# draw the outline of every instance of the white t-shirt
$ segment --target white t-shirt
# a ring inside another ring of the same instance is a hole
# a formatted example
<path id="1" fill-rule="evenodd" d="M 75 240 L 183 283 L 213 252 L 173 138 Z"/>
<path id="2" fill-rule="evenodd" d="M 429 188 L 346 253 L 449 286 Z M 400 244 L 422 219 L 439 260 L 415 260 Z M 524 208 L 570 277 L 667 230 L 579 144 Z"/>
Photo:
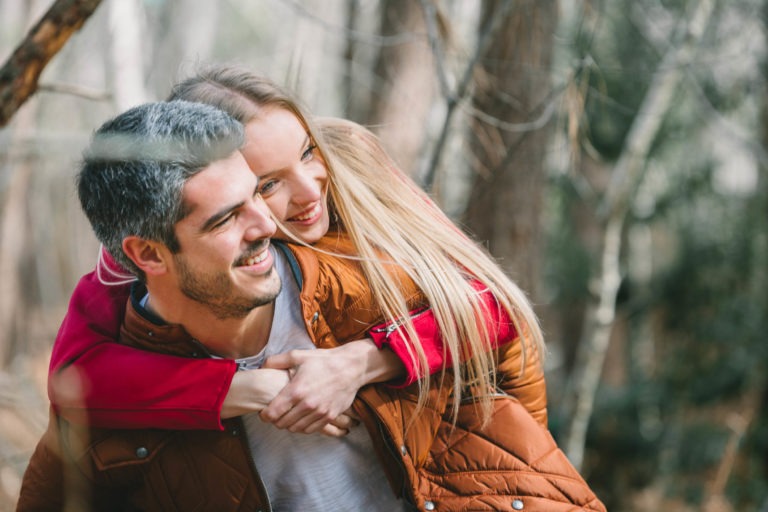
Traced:
<path id="1" fill-rule="evenodd" d="M 403 501 L 396 498 L 389 485 L 366 429 L 362 425 L 352 428 L 349 434 L 341 438 L 334 438 L 318 434 L 299 434 L 276 428 L 260 420 L 257 413 L 243 416 L 254 460 L 267 489 L 274 511 L 312 511 L 316 510 L 353 511 L 359 510 L 389 512 L 405 510 Z M 268 343 L 260 354 L 239 361 L 244 368 L 259 367 L 267 356 L 295 349 L 316 350 L 305 329 L 299 299 L 299 289 L 282 252 L 272 248 L 276 268 L 283 283 L 282 290 L 276 300 L 274 317 Z"/>

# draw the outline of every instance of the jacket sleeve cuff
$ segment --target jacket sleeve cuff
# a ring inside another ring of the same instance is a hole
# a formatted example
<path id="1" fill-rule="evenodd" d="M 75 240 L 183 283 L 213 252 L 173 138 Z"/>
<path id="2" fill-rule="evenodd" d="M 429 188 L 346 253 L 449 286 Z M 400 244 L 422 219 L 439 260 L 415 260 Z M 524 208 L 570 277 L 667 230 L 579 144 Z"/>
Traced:
<path id="1" fill-rule="evenodd" d="M 388 322 L 377 325 L 369 331 L 369 335 L 379 349 L 387 348 L 393 351 L 403 363 L 407 372 L 403 379 L 389 382 L 390 387 L 399 388 L 406 387 L 416 382 L 426 374 L 432 374 L 444 367 L 444 361 L 450 362 L 450 358 L 444 353 L 444 349 L 432 310 L 428 308 L 421 308 L 410 313 L 414 329 L 424 351 L 427 362 L 426 372 L 421 370 L 416 354 L 412 350 L 413 345 L 404 329 L 397 329 L 398 322 Z"/>

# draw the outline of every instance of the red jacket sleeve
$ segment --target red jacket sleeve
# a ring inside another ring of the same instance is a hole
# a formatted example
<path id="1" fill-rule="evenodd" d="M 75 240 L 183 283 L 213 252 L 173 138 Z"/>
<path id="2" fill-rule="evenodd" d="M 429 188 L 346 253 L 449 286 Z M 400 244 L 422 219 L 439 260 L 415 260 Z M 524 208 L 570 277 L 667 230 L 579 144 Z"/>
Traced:
<path id="1" fill-rule="evenodd" d="M 71 297 L 68 311 L 59 331 L 53 348 L 49 370 L 48 393 L 55 410 L 67 420 L 99 427 L 190 429 L 223 429 L 220 419 L 220 411 L 237 367 L 232 360 L 196 359 L 163 355 L 128 347 L 116 342 L 129 294 L 130 285 L 104 285 L 99 280 L 95 271 L 81 278 Z"/>
<path id="2" fill-rule="evenodd" d="M 427 370 L 430 375 L 452 364 L 450 356 L 445 349 L 432 309 L 425 309 L 412 312 L 412 323 L 424 351 L 427 361 Z M 409 348 L 412 344 L 404 330 L 395 330 L 396 323 L 388 322 L 373 327 L 368 334 L 379 348 L 389 348 L 402 360 L 406 368 L 407 374 L 404 381 L 397 383 L 396 387 L 403 387 L 413 384 L 424 374 L 414 363 L 408 353 Z M 492 335 L 489 350 L 497 348 L 514 340 L 517 336 L 515 328 L 505 309 L 501 308 L 496 299 L 480 282 L 475 280 L 471 285 L 480 292 L 486 315 L 485 319 L 488 332 Z"/>

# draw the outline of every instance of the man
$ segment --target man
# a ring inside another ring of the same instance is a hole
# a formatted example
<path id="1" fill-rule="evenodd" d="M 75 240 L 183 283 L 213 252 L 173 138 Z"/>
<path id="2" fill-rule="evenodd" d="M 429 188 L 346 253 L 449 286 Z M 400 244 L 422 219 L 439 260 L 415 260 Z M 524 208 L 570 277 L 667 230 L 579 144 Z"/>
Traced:
<path id="1" fill-rule="evenodd" d="M 575 510 L 605 510 L 547 432 L 515 398 L 497 393 L 490 422 L 484 426 L 472 401 L 462 401 L 454 422 L 448 405 L 453 387 L 434 381 L 422 396 L 419 390 L 369 386 L 359 392 L 354 409 L 364 426 L 341 438 L 295 434 L 264 423 L 253 413 L 226 422 L 224 431 L 87 429 L 54 416 L 26 471 L 17 510 L 382 510 Z M 136 347 L 179 356 L 234 358 L 244 367 L 257 366 L 265 351 L 338 346 L 337 340 L 358 339 L 379 317 L 358 261 L 328 254 L 354 253 L 354 246 L 341 235 L 316 251 L 302 247 L 288 248 L 269 243 L 275 228 L 257 192 L 257 181 L 238 152 L 244 129 L 226 114 L 200 104 L 173 102 L 139 106 L 109 121 L 96 133 L 79 178 L 80 201 L 100 240 L 121 264 L 140 277 L 132 291 L 119 341 Z M 413 308 L 424 299 L 402 269 L 393 268 Z M 264 373 L 267 384 L 282 388 L 287 378 Z M 275 392 L 263 391 L 266 402 Z M 414 414 L 421 397 L 424 407 Z"/>
<path id="2" fill-rule="evenodd" d="M 315 348 L 305 329 L 299 302 L 299 289 L 284 253 L 270 248 L 275 226 L 257 191 L 257 181 L 238 150 L 243 142 L 243 126 L 224 113 L 203 104 L 168 102 L 139 106 L 104 124 L 95 135 L 77 182 L 81 202 L 97 236 L 118 262 L 140 278 L 133 290 L 121 336 L 122 343 L 175 355 L 236 358 L 243 367 L 258 367 L 268 341 L 284 349 Z M 363 508 L 386 511 L 401 508 L 379 464 L 371 463 L 375 456 L 371 439 L 362 427 L 342 438 L 293 434 L 261 422 L 255 412 L 228 422 L 224 432 L 85 429 L 53 416 L 50 427 L 25 476 L 19 510 L 58 509 L 73 503 L 94 510 L 134 509 L 225 510 L 294 510 Z M 286 372 L 260 369 L 264 404 L 287 383 Z M 54 458 L 58 449 L 62 464 L 40 464 Z"/>

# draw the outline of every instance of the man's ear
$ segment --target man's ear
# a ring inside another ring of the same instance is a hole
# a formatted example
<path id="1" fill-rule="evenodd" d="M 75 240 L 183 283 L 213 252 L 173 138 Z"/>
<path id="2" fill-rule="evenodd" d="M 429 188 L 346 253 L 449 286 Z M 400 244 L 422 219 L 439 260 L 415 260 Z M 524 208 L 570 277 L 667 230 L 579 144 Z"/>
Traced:
<path id="1" fill-rule="evenodd" d="M 167 272 L 168 268 L 166 259 L 168 254 L 164 244 L 134 236 L 129 236 L 124 239 L 122 243 L 122 248 L 128 258 L 132 260 L 136 266 L 148 275 L 159 275 Z"/>

